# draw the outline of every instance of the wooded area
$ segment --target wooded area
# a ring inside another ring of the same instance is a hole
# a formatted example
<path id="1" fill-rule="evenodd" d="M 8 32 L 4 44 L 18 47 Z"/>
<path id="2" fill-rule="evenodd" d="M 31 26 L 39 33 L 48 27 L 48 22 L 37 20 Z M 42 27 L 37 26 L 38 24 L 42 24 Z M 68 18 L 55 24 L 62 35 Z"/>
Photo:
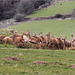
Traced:
<path id="1" fill-rule="evenodd" d="M 39 8 L 40 5 L 45 4 L 45 6 L 47 6 L 51 4 L 49 3 L 53 0 L 0 0 L 0 20 L 4 19 L 8 19 L 12 17 L 18 13 L 20 14 L 27 15 L 32 13 L 35 9 Z"/>

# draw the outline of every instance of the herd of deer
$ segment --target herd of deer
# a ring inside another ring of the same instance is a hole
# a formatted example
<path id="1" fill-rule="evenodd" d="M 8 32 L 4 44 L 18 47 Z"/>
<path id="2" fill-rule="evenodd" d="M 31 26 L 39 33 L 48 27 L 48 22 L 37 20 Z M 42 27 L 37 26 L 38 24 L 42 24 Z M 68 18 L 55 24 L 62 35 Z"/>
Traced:
<path id="1" fill-rule="evenodd" d="M 14 29 L 11 29 L 10 31 L 11 35 L 8 37 L 4 35 L 0 35 L 0 44 L 4 44 L 7 48 L 8 47 L 7 44 L 8 43 L 14 45 L 16 47 L 20 48 L 21 47 L 25 47 L 26 49 L 27 44 L 31 44 L 31 48 L 45 49 L 60 49 L 64 50 L 69 47 L 75 47 L 75 39 L 72 32 L 71 36 L 71 41 L 68 41 L 66 36 L 65 38 L 64 36 L 62 37 L 60 36 L 56 38 L 54 38 L 50 36 L 50 32 L 46 33 L 45 36 L 42 34 L 39 35 L 41 36 L 37 36 L 37 34 L 33 34 L 35 35 L 31 36 L 30 32 L 23 32 L 23 34 L 15 33 Z"/>

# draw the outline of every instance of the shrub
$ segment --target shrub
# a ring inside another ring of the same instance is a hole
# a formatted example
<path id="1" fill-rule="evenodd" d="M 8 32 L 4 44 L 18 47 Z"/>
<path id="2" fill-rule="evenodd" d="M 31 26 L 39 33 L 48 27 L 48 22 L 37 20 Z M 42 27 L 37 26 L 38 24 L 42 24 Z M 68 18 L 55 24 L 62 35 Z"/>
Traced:
<path id="1" fill-rule="evenodd" d="M 26 15 L 31 14 L 34 10 L 35 9 L 39 8 L 40 5 L 42 5 L 42 7 L 45 7 L 49 5 L 52 0 L 16 0 L 19 1 L 21 2 L 14 2 L 15 0 L 10 0 L 10 3 L 9 0 L 2 0 L 2 2 L 0 2 L 0 19 L 8 19 L 12 17 L 17 13 L 20 13 L 19 17 L 23 17 L 22 16 L 21 14 L 25 14 Z M 22 19 L 18 19 L 16 20 L 20 20 Z M 43 6 L 43 4 L 44 4 L 44 5 Z"/>
<path id="2" fill-rule="evenodd" d="M 12 18 L 15 14 L 15 12 L 13 11 L 6 11 L 8 12 L 5 11 L 2 16 L 3 16 L 4 19 L 8 19 Z"/>
<path id="3" fill-rule="evenodd" d="M 22 14 L 19 13 L 15 15 L 14 18 L 16 21 L 17 22 L 19 22 L 23 20 L 25 16 L 26 15 Z"/>
<path id="4" fill-rule="evenodd" d="M 49 3 L 53 0 L 30 0 L 33 2 L 35 9 L 39 8 L 39 6 L 46 3 L 51 4 Z"/>
<path id="5" fill-rule="evenodd" d="M 24 14 L 28 15 L 29 14 L 33 12 L 34 8 L 33 3 L 32 4 L 31 0 L 21 0 L 17 7 L 17 13 Z"/>
<path id="6" fill-rule="evenodd" d="M 15 7 L 17 3 L 13 4 L 11 3 L 15 0 L 10 0 L 10 3 L 9 0 L 2 0 L 2 2 L 0 2 L 0 19 L 8 19 L 14 16 L 16 12 L 15 13 L 16 9 L 13 7 Z"/>
<path id="7" fill-rule="evenodd" d="M 39 6 L 39 9 L 46 8 L 47 8 L 47 6 L 51 5 L 48 3 L 44 3 L 46 4 L 41 4 L 43 5 Z"/>

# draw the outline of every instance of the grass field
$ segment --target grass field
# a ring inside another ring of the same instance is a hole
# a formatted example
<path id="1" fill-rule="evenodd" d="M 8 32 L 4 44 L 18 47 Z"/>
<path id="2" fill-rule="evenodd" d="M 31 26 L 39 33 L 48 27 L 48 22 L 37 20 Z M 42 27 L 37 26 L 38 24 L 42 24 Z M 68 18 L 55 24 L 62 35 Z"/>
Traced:
<path id="1" fill-rule="evenodd" d="M 75 74 L 75 70 L 74 68 L 70 68 L 72 64 L 75 64 L 75 51 L 71 51 L 70 49 L 70 51 L 66 50 L 67 51 L 63 50 L 43 50 L 27 49 L 21 49 L 13 48 L 12 46 L 8 48 L 2 48 L 0 44 L 0 74 Z M 3 60 L 3 58 L 7 57 L 11 56 L 10 57 L 14 56 L 20 59 L 22 61 L 15 61 Z M 33 61 L 45 61 L 49 63 L 51 64 L 33 64 Z"/>
<path id="2" fill-rule="evenodd" d="M 73 63 L 75 66 L 75 51 L 71 50 L 48 50 L 44 49 L 46 50 L 36 49 L 37 50 L 33 49 L 22 49 L 14 48 L 14 47 L 10 45 L 9 44 L 7 49 L 4 45 L 3 45 L 0 44 L 0 74 L 72 74 L 70 75 L 74 74 L 75 75 L 75 68 L 70 68 Z M 75 20 L 71 20 L 67 19 L 65 20 L 46 20 L 32 21 L 28 22 L 13 26 L 8 27 L 9 29 L 11 28 L 15 28 L 15 30 L 19 31 L 17 32 L 29 31 L 33 34 L 34 33 L 40 34 L 38 33 L 43 32 L 45 34 L 47 32 L 51 32 L 51 37 L 53 34 L 54 38 L 56 36 L 63 35 L 67 36 L 67 37 L 70 41 L 71 39 L 70 33 L 75 33 Z M 33 12 L 31 15 L 27 16 L 28 17 L 43 17 L 52 16 L 59 13 L 64 14 L 68 14 L 72 13 L 73 8 L 75 8 L 75 1 L 69 1 L 71 2 L 66 2 L 62 3 L 62 5 L 59 4 L 61 3 L 55 3 L 55 6 L 53 6 L 49 8 L 47 8 Z M 3 60 L 3 58 L 7 57 L 11 56 L 10 57 L 14 56 L 20 59 L 22 61 L 17 61 Z M 33 61 L 45 61 L 51 64 L 33 64 Z"/>
<path id="3" fill-rule="evenodd" d="M 44 17 L 53 16 L 57 14 L 71 14 L 73 10 L 75 7 L 75 1 L 70 1 L 66 2 L 62 2 L 62 4 L 61 6 L 59 1 L 59 3 L 56 2 L 54 6 L 40 10 L 35 11 L 30 15 L 26 17 Z"/>
<path id="4" fill-rule="evenodd" d="M 14 29 L 20 31 L 18 32 L 26 31 L 30 31 L 32 33 L 37 33 L 37 34 L 41 32 L 46 33 L 47 32 L 51 32 L 51 35 L 56 36 L 64 35 L 68 37 L 69 41 L 71 39 L 70 34 L 71 33 L 75 33 L 75 25 L 74 27 L 75 23 L 75 20 L 39 20 L 41 21 L 37 21 L 27 22 L 19 25 L 8 27 L 11 28 L 16 28 Z"/>

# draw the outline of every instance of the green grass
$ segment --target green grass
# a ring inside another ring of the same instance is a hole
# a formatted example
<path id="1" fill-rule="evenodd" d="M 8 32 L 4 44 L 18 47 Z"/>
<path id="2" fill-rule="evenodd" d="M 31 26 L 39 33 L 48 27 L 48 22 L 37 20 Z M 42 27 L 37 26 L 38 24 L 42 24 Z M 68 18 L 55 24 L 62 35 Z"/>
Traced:
<path id="1" fill-rule="evenodd" d="M 73 10 L 75 7 L 75 1 L 70 1 L 66 2 L 62 2 L 62 4 L 61 6 L 59 1 L 59 3 L 55 3 L 55 6 L 54 6 L 40 10 L 35 11 L 30 15 L 26 16 L 29 17 L 44 17 L 53 16 L 60 13 L 61 14 L 71 14 Z"/>
<path id="2" fill-rule="evenodd" d="M 51 32 L 51 37 L 53 35 L 54 36 L 58 36 L 63 35 L 67 36 L 69 40 L 71 39 L 70 34 L 71 33 L 75 33 L 75 20 L 39 20 L 41 21 L 37 21 L 27 22 L 19 25 L 8 27 L 11 28 L 16 28 L 14 29 L 20 31 L 18 32 L 26 31 L 30 31 L 32 33 L 37 33 L 37 34 L 41 32 L 46 33 L 47 32 Z"/>
<path id="3" fill-rule="evenodd" d="M 10 46 L 9 44 L 7 49 L 4 45 L 0 45 L 0 74 L 75 74 L 75 68 L 70 69 L 71 64 L 75 64 L 75 51 L 67 50 L 47 50 L 35 49 L 37 50 L 33 49 L 22 49 L 14 48 L 11 44 Z M 75 32 L 75 20 L 39 20 L 41 21 L 36 21 L 28 22 L 14 26 L 10 26 L 9 28 L 16 28 L 14 29 L 20 32 L 25 31 L 30 31 L 32 33 L 38 33 L 43 32 L 45 34 L 47 32 L 51 32 L 51 37 L 52 35 L 54 36 L 63 35 L 67 36 L 70 41 L 71 36 L 70 38 L 70 33 L 71 33 Z M 62 6 L 60 6 L 60 3 L 56 3 L 55 6 L 53 6 L 49 8 L 40 10 L 33 12 L 33 14 L 28 16 L 29 17 L 41 17 L 52 16 L 58 13 L 65 14 L 70 14 L 75 6 L 75 1 L 70 1 L 72 2 L 64 2 Z M 18 58 L 22 61 L 15 61 L 3 60 L 3 58 L 11 56 L 19 57 Z M 54 63 L 52 64 L 38 64 L 36 65 L 32 63 L 34 61 L 45 61 L 49 63 Z"/>
<path id="4" fill-rule="evenodd" d="M 69 66 L 72 64 L 75 64 L 75 51 L 67 50 L 43 50 L 35 49 L 37 50 L 33 49 L 20 49 L 8 47 L 8 48 L 3 47 L 5 48 L 0 47 L 0 74 L 75 74 L 75 69 L 73 68 L 72 70 Z M 20 59 L 22 61 L 15 61 L 3 60 L 3 58 L 7 57 L 11 56 L 10 57 L 14 56 Z M 52 64 L 47 64 L 49 65 L 43 64 L 38 64 L 36 65 L 32 63 L 34 61 L 45 61 L 49 63 L 54 63 Z M 59 64 L 56 64 L 57 63 Z"/>

